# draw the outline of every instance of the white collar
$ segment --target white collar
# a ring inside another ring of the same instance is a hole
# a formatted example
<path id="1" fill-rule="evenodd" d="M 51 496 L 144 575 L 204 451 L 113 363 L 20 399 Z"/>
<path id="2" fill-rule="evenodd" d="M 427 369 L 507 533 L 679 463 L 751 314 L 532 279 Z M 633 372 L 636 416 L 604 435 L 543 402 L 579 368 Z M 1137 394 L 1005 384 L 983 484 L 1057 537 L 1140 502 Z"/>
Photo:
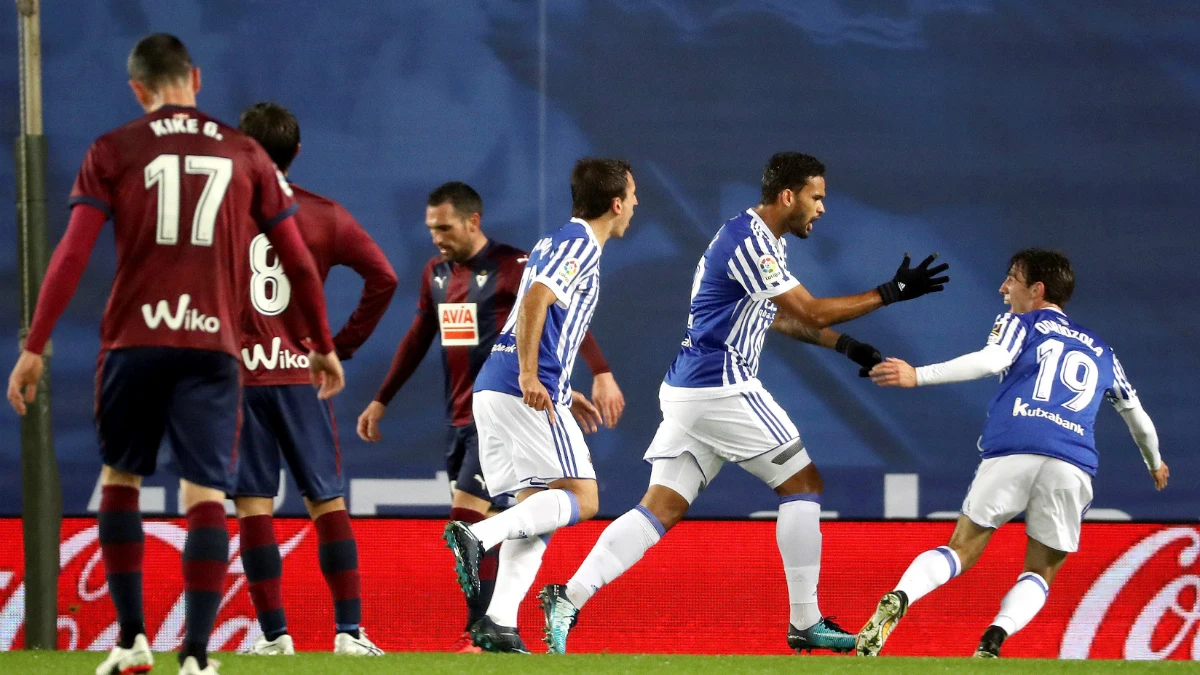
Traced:
<path id="1" fill-rule="evenodd" d="M 776 237 L 759 214 L 755 212 L 753 208 L 749 208 L 745 211 L 752 219 L 752 226 L 760 227 L 763 233 L 767 235 L 773 243 L 783 243 L 783 237 Z"/>
<path id="2" fill-rule="evenodd" d="M 589 237 L 595 243 L 597 240 L 593 230 L 590 224 L 586 221 L 580 218 L 572 217 L 570 221 L 571 222 L 577 223 L 583 226 Z"/>

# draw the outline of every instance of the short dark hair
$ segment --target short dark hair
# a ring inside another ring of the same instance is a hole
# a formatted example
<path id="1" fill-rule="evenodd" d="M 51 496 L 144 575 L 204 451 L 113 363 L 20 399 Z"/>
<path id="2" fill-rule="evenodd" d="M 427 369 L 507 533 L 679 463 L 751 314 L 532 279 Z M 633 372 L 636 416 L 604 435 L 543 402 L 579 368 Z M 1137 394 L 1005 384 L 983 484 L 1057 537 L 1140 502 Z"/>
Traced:
<path id="1" fill-rule="evenodd" d="M 631 174 L 631 167 L 627 162 L 618 159 L 584 158 L 577 161 L 573 168 L 570 179 L 572 202 L 572 216 L 588 220 L 598 218 L 610 210 L 614 198 L 624 199 L 628 185 L 627 174 Z"/>
<path id="2" fill-rule="evenodd" d="M 465 183 L 457 181 L 452 181 L 443 184 L 434 189 L 429 195 L 426 205 L 433 207 L 449 202 L 460 217 L 464 219 L 475 213 L 482 216 L 483 206 L 481 197 L 472 187 Z"/>
<path id="3" fill-rule="evenodd" d="M 241 112 L 238 129 L 254 139 L 263 147 L 280 171 L 286 172 L 297 154 L 300 143 L 300 128 L 295 116 L 286 108 L 274 102 L 260 102 Z"/>
<path id="4" fill-rule="evenodd" d="M 772 204 L 784 189 L 800 190 L 812 177 L 825 176 L 825 166 L 816 158 L 806 154 L 795 152 L 782 152 L 774 154 L 769 160 L 762 176 L 762 204 Z"/>
<path id="5" fill-rule="evenodd" d="M 1069 260 L 1060 252 L 1046 249 L 1030 248 L 1019 251 L 1010 258 L 1009 271 L 1015 269 L 1023 272 L 1027 286 L 1040 282 L 1045 286 L 1044 297 L 1045 301 L 1065 308 L 1073 293 L 1075 284 L 1074 274 Z"/>
<path id="6" fill-rule="evenodd" d="M 173 35 L 161 33 L 144 36 L 134 47 L 127 58 L 127 70 L 131 79 L 139 82 L 153 91 L 166 84 L 188 78 L 194 68 L 190 55 L 181 40 Z"/>

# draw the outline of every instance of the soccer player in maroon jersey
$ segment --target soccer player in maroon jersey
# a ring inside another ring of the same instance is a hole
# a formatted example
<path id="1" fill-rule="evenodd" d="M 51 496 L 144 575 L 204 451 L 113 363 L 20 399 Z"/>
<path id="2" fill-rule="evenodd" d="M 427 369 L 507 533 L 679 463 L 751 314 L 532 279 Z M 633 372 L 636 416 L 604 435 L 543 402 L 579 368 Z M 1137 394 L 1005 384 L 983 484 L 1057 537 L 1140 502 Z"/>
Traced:
<path id="1" fill-rule="evenodd" d="M 249 246 L 249 260 L 252 273 L 242 341 L 243 425 L 239 448 L 238 481 L 233 493 L 240 525 L 242 559 L 262 634 L 248 652 L 267 655 L 295 653 L 281 600 L 281 558 L 273 527 L 273 500 L 279 490 L 281 455 L 287 462 L 315 525 L 319 543 L 319 562 L 333 598 L 335 622 L 335 654 L 383 655 L 361 630 L 361 598 L 356 543 L 346 509 L 337 433 L 331 405 L 318 399 L 307 383 L 307 359 L 301 342 L 305 334 L 301 315 L 290 307 L 290 284 L 274 257 L 269 240 L 259 234 Z M 359 304 L 333 340 L 338 356 L 346 360 L 364 343 L 385 313 L 398 279 L 379 246 L 340 204 L 292 184 L 300 208 L 294 219 L 323 281 L 333 265 L 346 265 L 363 277 L 364 285 Z M 242 112 L 238 128 L 259 142 L 285 176 L 301 145 L 298 120 L 285 108 L 275 103 L 260 103 Z"/>
<path id="2" fill-rule="evenodd" d="M 379 423 L 389 403 L 420 363 L 438 334 L 442 342 L 448 426 L 446 460 L 452 488 L 451 519 L 474 523 L 486 518 L 490 510 L 508 502 L 494 504 L 483 481 L 471 404 L 474 380 L 513 308 L 528 254 L 510 246 L 488 239 L 481 229 L 482 200 L 476 191 L 462 182 L 450 182 L 436 188 L 427 199 L 426 224 L 440 255 L 432 258 L 423 270 L 417 315 L 398 348 L 390 370 L 377 395 L 358 419 L 358 434 L 364 441 L 380 441 Z M 593 374 L 592 403 L 581 397 L 577 419 L 587 433 L 596 432 L 598 422 L 610 428 L 616 424 L 624 407 L 624 398 L 590 331 L 579 349 Z M 467 628 L 451 649 L 462 652 L 480 652 L 472 643 L 468 628 L 486 613 L 494 584 L 498 552 L 498 546 L 481 562 L 481 593 L 468 600 Z"/>
<path id="3" fill-rule="evenodd" d="M 266 235 L 287 271 L 309 349 L 308 372 L 325 400 L 344 387 L 343 374 L 327 324 L 320 277 L 292 216 L 297 208 L 289 187 L 258 143 L 194 108 L 201 78 L 182 42 L 172 35 L 156 34 L 140 39 L 128 58 L 130 85 L 146 115 L 100 137 L 89 148 L 71 194 L 72 213 L 67 230 L 50 262 L 27 341 L 9 380 L 8 399 L 20 415 L 34 396 L 43 366 L 42 355 L 54 324 L 72 297 L 103 223 L 113 220 L 118 266 L 101 326 L 101 352 L 98 361 L 96 415 L 103 463 L 99 534 L 108 588 L 116 609 L 120 631 L 117 643 L 97 674 L 149 672 L 154 663 L 145 634 L 142 600 L 143 533 L 138 503 L 141 478 L 152 474 L 161 440 L 168 439 L 179 466 L 181 500 L 186 510 L 188 533 L 182 554 L 185 604 L 185 632 L 179 659 L 183 675 L 216 675 L 215 662 L 207 659 L 207 645 L 221 601 L 227 566 L 228 542 L 223 501 L 234 486 L 234 454 L 240 422 L 239 354 L 242 313 L 250 272 L 245 262 L 250 241 L 258 232 Z"/>

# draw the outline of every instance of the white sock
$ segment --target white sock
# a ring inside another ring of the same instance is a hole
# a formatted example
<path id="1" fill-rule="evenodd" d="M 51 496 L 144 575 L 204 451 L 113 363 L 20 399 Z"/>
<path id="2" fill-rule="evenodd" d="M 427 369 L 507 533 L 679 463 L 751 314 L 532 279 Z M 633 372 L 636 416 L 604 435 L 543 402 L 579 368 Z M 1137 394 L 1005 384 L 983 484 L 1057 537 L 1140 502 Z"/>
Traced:
<path id="1" fill-rule="evenodd" d="M 902 576 L 895 589 L 903 592 L 907 595 L 910 606 L 921 598 L 961 573 L 962 567 L 961 562 L 956 552 L 947 546 L 943 546 L 922 553 L 915 558 Z"/>
<path id="2" fill-rule="evenodd" d="M 581 608 L 600 588 L 614 580 L 637 563 L 648 549 L 660 540 L 665 531 L 660 521 L 647 509 L 641 505 L 617 518 L 603 531 L 595 545 L 567 585 L 567 597 L 577 608 Z"/>
<path id="3" fill-rule="evenodd" d="M 575 524 L 579 518 L 579 504 L 574 494 L 566 490 L 551 489 L 541 491 L 529 497 L 517 505 L 497 515 L 469 526 L 470 530 L 481 540 L 485 549 L 490 549 L 502 541 L 526 538 L 551 533 L 562 527 Z"/>
<path id="4" fill-rule="evenodd" d="M 777 524 L 777 543 L 783 562 L 790 603 L 790 624 L 800 631 L 816 624 L 822 618 L 817 601 L 817 584 L 819 579 L 822 544 L 822 537 L 820 529 L 820 503 L 816 501 L 817 495 L 804 493 L 783 498 L 779 508 Z"/>
<path id="5" fill-rule="evenodd" d="M 1035 572 L 1025 572 L 1019 576 L 1017 582 L 1002 600 L 1000 611 L 991 624 L 1001 628 L 1010 636 L 1025 627 L 1043 607 L 1048 597 L 1049 588 L 1045 580 Z"/>
<path id="6" fill-rule="evenodd" d="M 493 593 L 486 615 L 501 626 L 516 627 L 519 607 L 534 581 L 541 564 L 549 536 L 542 535 L 504 541 L 500 547 L 497 575 Z"/>

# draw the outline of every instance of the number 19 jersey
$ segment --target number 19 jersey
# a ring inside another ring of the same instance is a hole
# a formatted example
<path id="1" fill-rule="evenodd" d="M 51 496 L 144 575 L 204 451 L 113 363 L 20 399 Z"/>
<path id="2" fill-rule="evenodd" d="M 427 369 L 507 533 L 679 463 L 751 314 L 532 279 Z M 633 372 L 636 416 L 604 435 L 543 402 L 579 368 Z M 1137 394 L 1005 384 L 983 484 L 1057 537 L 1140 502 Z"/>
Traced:
<path id="1" fill-rule="evenodd" d="M 1001 377 L 1001 386 L 991 403 L 979 446 L 983 458 L 1020 454 L 1036 454 L 1059 458 L 1094 476 L 1099 463 L 1094 437 L 1094 424 L 1101 398 L 1106 398 L 1119 410 L 1138 406 L 1136 393 L 1128 381 L 1112 349 L 1092 332 L 1055 309 L 1047 308 L 1021 314 L 1006 313 L 998 316 L 987 343 L 1005 349 L 1014 360 Z"/>
<path id="2" fill-rule="evenodd" d="M 298 208 L 285 182 L 268 156 L 254 140 L 192 107 L 165 106 L 100 137 L 90 146 L 69 199 L 72 206 L 85 204 L 103 211 L 113 222 L 118 266 L 101 325 L 101 350 L 143 346 L 162 346 L 218 351 L 239 356 L 241 314 L 250 273 L 247 255 L 251 238 L 288 218 Z"/>

